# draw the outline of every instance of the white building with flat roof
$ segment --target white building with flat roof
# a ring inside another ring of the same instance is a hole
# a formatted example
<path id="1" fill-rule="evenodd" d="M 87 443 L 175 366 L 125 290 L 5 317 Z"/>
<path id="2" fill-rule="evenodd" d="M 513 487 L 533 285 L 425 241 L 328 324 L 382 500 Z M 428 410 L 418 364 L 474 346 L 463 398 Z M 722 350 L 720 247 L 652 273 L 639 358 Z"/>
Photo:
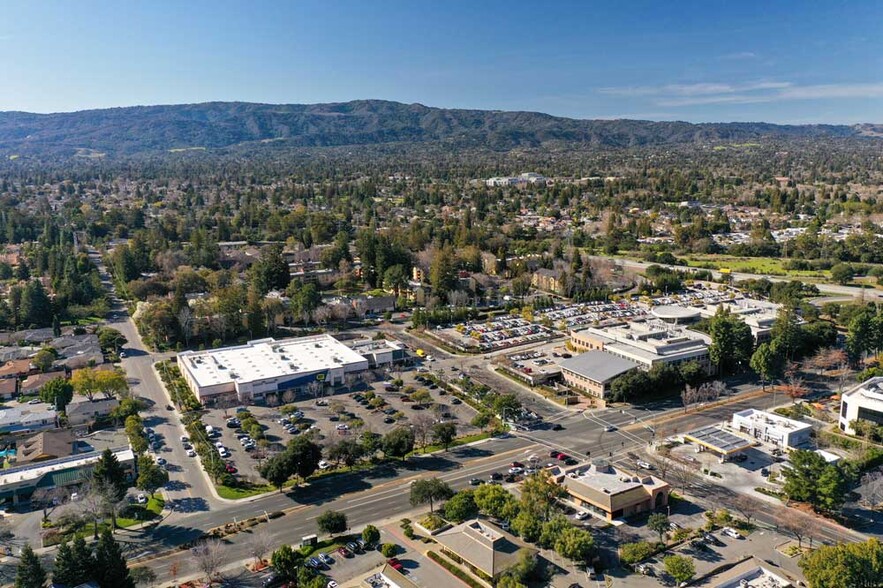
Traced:
<path id="1" fill-rule="evenodd" d="M 710 361 L 709 351 L 710 337 L 702 333 L 667 323 L 658 319 L 639 319 L 627 323 L 606 327 L 590 327 L 586 329 L 571 332 L 571 346 L 578 351 L 602 350 L 617 356 L 636 362 L 642 369 L 647 370 L 658 364 L 669 364 L 676 365 L 694 360 L 709 374 L 713 373 L 713 366 Z"/>
<path id="2" fill-rule="evenodd" d="M 732 421 L 732 427 L 740 432 L 745 433 L 765 443 L 771 443 L 787 449 L 802 447 L 808 444 L 810 440 L 812 429 L 810 424 L 795 420 L 773 413 L 752 409 L 747 409 L 733 414 Z"/>
<path id="3" fill-rule="evenodd" d="M 361 372 L 369 368 L 369 360 L 328 334 L 312 336 L 281 340 L 270 338 L 252 341 L 242 345 L 206 351 L 188 351 L 178 354 L 177 361 L 182 375 L 200 402 L 223 395 L 235 395 L 240 402 L 251 402 L 264 399 L 268 396 L 289 392 L 295 394 L 318 390 L 327 385 L 336 386 L 344 383 L 346 374 Z"/>
<path id="4" fill-rule="evenodd" d="M 883 377 L 874 377 L 864 382 L 842 395 L 839 419 L 839 428 L 849 434 L 854 435 L 855 431 L 851 426 L 852 421 L 861 420 L 867 421 L 875 425 L 883 425 Z"/>

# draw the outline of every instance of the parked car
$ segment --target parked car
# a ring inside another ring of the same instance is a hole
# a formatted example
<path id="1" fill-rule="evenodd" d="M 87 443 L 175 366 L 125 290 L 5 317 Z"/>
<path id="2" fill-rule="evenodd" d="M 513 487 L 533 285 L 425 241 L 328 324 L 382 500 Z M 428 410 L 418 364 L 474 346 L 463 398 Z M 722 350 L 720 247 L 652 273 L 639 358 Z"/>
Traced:
<path id="1" fill-rule="evenodd" d="M 647 462 L 642 460 L 638 460 L 636 463 L 637 467 L 648 470 L 654 470 L 655 468 L 651 464 Z"/>
<path id="2" fill-rule="evenodd" d="M 333 564 L 335 560 L 325 553 L 319 553 L 317 556 L 321 561 L 327 565 Z"/>
<path id="3" fill-rule="evenodd" d="M 183 435 L 181 436 L 180 437 L 180 441 L 183 443 L 187 443 L 189 442 L 189 438 L 187 436 Z"/>
<path id="4" fill-rule="evenodd" d="M 350 558 L 353 557 L 353 553 L 350 551 L 344 546 L 340 546 L 336 551 L 339 555 L 346 558 Z"/>
<path id="5" fill-rule="evenodd" d="M 612 432 L 616 431 L 616 427 L 612 425 L 606 425 L 604 429 L 605 432 Z"/>
<path id="6" fill-rule="evenodd" d="M 516 475 L 523 474 L 525 470 L 521 467 L 511 467 L 507 472 L 511 475 Z"/>
<path id="7" fill-rule="evenodd" d="M 225 469 L 227 473 L 232 474 L 236 474 L 238 471 L 236 467 L 231 464 L 227 463 L 229 464 L 225 464 Z"/>
<path id="8" fill-rule="evenodd" d="M 145 494 L 143 493 L 139 493 L 136 498 L 137 503 L 142 505 L 147 503 L 147 498 Z"/>
<path id="9" fill-rule="evenodd" d="M 397 558 L 393 557 L 387 560 L 387 563 L 397 571 L 401 572 L 402 571 L 404 567 L 402 563 Z"/>
<path id="10" fill-rule="evenodd" d="M 561 424 L 557 423 L 556 423 L 552 426 L 552 430 L 555 431 L 560 431 L 564 429 L 564 428 Z"/>
<path id="11" fill-rule="evenodd" d="M 589 514 L 587 511 L 583 510 L 578 512 L 574 515 L 574 519 L 580 521 L 584 520 L 588 518 Z"/>
<path id="12" fill-rule="evenodd" d="M 358 553 L 362 551 L 357 543 L 353 542 L 350 542 L 346 544 L 347 549 L 354 553 Z"/>
<path id="13" fill-rule="evenodd" d="M 473 486 L 477 486 L 482 484 L 484 483 L 482 479 L 476 478 L 472 478 L 469 483 Z"/>
<path id="14" fill-rule="evenodd" d="M 325 470 L 330 468 L 332 466 L 328 462 L 324 460 L 320 460 L 318 464 L 319 469 L 321 470 Z"/>
<path id="15" fill-rule="evenodd" d="M 725 535 L 731 538 L 736 539 L 742 539 L 742 535 L 734 529 L 730 527 L 724 527 L 721 532 Z"/>
<path id="16" fill-rule="evenodd" d="M 503 474 L 499 472 L 494 472 L 489 475 L 490 479 L 495 480 L 499 480 L 503 479 Z"/>
<path id="17" fill-rule="evenodd" d="M 188 457 L 196 457 L 197 455 L 196 451 L 195 450 L 191 448 L 192 449 L 188 449 L 186 453 Z"/>

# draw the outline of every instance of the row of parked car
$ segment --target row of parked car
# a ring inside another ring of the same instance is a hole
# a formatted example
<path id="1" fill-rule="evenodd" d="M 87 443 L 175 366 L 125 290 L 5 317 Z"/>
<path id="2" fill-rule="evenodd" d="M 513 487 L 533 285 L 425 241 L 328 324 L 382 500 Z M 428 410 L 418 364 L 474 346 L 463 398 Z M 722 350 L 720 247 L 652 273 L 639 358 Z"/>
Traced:
<path id="1" fill-rule="evenodd" d="M 369 544 L 360 538 L 346 544 L 337 548 L 332 554 L 342 558 L 353 558 L 355 555 L 364 553 L 369 550 L 374 548 L 374 545 Z M 330 554 L 322 552 L 308 558 L 304 562 L 304 566 L 319 572 L 329 571 L 335 562 L 334 557 Z M 279 575 L 273 572 L 262 580 L 262 588 L 278 588 L 286 584 L 286 581 Z M 338 584 L 333 580 L 329 580 L 326 588 L 337 588 Z M 396 561 L 400 567 L 400 562 Z"/>

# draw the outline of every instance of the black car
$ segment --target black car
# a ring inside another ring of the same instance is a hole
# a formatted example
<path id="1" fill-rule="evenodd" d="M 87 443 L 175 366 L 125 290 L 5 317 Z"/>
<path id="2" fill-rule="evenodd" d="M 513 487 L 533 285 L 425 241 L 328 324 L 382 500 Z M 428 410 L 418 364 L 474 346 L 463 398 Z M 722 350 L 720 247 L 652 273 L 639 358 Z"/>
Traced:
<path id="1" fill-rule="evenodd" d="M 285 583 L 284 577 L 274 572 L 262 579 L 261 586 L 263 588 L 277 588 L 281 586 Z"/>
<path id="2" fill-rule="evenodd" d="M 455 405 L 458 405 L 462 403 L 462 401 L 458 398 L 455 397 L 451 399 L 451 403 Z"/>
<path id="3" fill-rule="evenodd" d="M 556 423 L 552 426 L 552 430 L 555 431 L 560 431 L 564 429 L 564 428 L 561 424 L 557 423 Z"/>
<path id="4" fill-rule="evenodd" d="M 362 550 L 359 545 L 355 542 L 350 542 L 346 544 L 346 546 L 350 551 L 354 553 L 358 553 L 362 552 Z"/>
<path id="5" fill-rule="evenodd" d="M 494 480 L 499 480 L 503 479 L 503 474 L 499 472 L 492 472 L 489 477 Z"/>

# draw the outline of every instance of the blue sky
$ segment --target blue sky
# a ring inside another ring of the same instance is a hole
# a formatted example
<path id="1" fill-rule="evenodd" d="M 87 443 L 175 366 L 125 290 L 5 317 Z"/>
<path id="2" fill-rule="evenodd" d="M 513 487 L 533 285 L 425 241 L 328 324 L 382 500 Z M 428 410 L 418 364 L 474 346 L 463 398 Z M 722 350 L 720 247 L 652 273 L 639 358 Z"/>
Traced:
<path id="1" fill-rule="evenodd" d="M 275 103 L 309 103 L 375 98 L 444 107 L 539 111 L 580 118 L 634 118 L 658 120 L 883 123 L 883 2 L 799 1 L 651 1 L 565 2 L 383 0 L 350 2 L 152 0 L 148 2 L 34 1 L 0 4 L 0 110 L 47 112 L 134 105 L 236 100 Z"/>

